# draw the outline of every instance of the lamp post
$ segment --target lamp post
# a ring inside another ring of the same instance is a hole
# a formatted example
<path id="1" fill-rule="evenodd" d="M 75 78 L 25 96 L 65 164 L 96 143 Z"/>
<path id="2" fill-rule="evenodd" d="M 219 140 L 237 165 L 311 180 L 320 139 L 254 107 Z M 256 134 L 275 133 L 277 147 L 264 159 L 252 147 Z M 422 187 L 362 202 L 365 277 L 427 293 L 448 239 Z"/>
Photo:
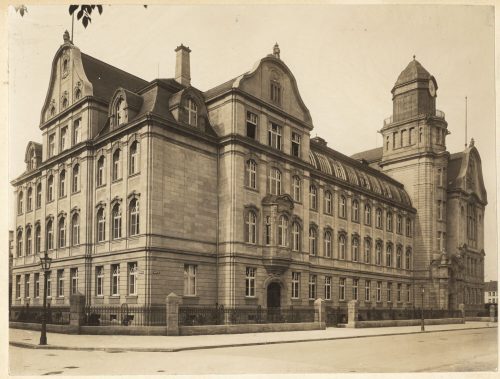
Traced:
<path id="1" fill-rule="evenodd" d="M 42 323 L 40 341 L 39 345 L 47 345 L 46 328 L 46 323 L 47 319 L 46 312 L 47 288 L 47 274 L 50 268 L 52 259 L 48 257 L 47 251 L 45 251 L 44 256 L 40 258 L 40 266 L 44 273 L 44 283 L 43 300 L 43 304 Z"/>
<path id="2" fill-rule="evenodd" d="M 422 332 L 425 331 L 424 320 L 424 294 L 425 290 L 423 285 L 420 286 L 421 292 L 421 330 Z"/>

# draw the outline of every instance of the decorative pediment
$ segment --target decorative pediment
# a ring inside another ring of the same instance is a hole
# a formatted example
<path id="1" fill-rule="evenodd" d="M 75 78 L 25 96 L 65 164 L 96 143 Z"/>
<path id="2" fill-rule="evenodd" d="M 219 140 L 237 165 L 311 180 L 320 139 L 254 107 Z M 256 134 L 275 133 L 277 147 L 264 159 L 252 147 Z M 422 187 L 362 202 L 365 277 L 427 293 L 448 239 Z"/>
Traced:
<path id="1" fill-rule="evenodd" d="M 102 208 L 106 207 L 106 203 L 103 201 L 99 201 L 96 205 L 96 209 Z"/>
<path id="2" fill-rule="evenodd" d="M 138 191 L 134 190 L 128 194 L 127 199 L 128 200 L 132 199 L 133 198 L 139 198 L 141 194 Z"/>
<path id="3" fill-rule="evenodd" d="M 74 214 L 79 214 L 80 212 L 80 208 L 76 206 L 75 206 L 71 209 L 70 213 L 73 217 Z"/>
<path id="4" fill-rule="evenodd" d="M 277 205 L 278 207 L 278 212 L 282 212 L 287 210 L 290 211 L 294 208 L 294 203 L 292 197 L 288 194 L 276 195 L 268 194 L 263 198 L 262 203 L 264 206 Z"/>

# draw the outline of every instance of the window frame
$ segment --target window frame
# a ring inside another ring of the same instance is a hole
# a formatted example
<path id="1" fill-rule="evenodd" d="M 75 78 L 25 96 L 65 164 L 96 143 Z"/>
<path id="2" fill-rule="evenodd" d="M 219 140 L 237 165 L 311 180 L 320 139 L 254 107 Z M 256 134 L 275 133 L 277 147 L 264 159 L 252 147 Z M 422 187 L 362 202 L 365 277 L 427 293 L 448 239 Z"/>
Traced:
<path id="1" fill-rule="evenodd" d="M 197 276 L 198 266 L 194 264 L 184 264 L 184 296 L 197 296 Z"/>
<path id="2" fill-rule="evenodd" d="M 256 270 L 258 270 L 254 267 L 246 267 L 245 270 L 245 297 L 254 298 L 255 298 L 256 294 L 256 290 L 255 292 L 256 287 L 255 283 L 256 279 Z"/>

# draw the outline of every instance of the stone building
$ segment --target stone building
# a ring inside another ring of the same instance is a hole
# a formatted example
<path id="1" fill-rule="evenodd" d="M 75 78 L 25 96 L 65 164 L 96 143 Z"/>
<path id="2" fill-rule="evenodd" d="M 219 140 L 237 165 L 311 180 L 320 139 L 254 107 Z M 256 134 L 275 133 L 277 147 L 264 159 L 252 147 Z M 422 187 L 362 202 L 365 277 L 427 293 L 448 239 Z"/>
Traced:
<path id="1" fill-rule="evenodd" d="M 393 90 L 394 113 L 381 130 L 385 146 L 349 157 L 328 147 L 326 140 L 310 136 L 313 126 L 311 115 L 301 98 L 295 78 L 281 58 L 278 45 L 249 71 L 205 92 L 191 85 L 189 48 L 179 45 L 174 79 L 156 79 L 149 82 L 82 53 L 67 36 L 54 57 L 48 92 L 41 113 L 42 144 L 30 142 L 25 153 L 26 171 L 12 182 L 17 198 L 13 304 L 39 304 L 43 288 L 37 260 L 46 250 L 53 260 L 49 283 L 51 304 L 68 304 L 70 293 L 83 292 L 88 304 L 162 304 L 170 291 L 182 295 L 184 304 L 260 305 L 269 307 L 312 304 L 315 298 L 323 298 L 331 306 L 341 306 L 356 298 L 364 308 L 406 308 L 420 305 L 420 286 L 425 286 L 425 306 L 456 309 L 459 303 L 482 304 L 483 262 L 483 217 L 486 200 L 479 155 L 472 143 L 464 152 L 450 155 L 445 148 L 447 125 L 443 113 L 435 109 L 436 80 L 414 59 L 400 75 Z"/>
<path id="2" fill-rule="evenodd" d="M 498 281 L 494 281 L 490 280 L 489 282 L 485 282 L 484 285 L 484 303 L 487 304 L 498 304 Z"/>

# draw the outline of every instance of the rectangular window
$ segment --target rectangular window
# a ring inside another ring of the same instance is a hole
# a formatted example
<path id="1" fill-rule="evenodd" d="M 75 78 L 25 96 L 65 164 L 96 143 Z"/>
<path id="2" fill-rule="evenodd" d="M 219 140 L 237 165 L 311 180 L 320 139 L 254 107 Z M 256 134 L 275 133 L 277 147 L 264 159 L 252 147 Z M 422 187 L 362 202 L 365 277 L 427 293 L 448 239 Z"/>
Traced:
<path id="1" fill-rule="evenodd" d="M 111 271 L 112 275 L 111 280 L 111 296 L 118 296 L 119 294 L 120 271 L 120 265 L 118 264 L 114 264 L 112 265 L 111 266 Z"/>
<path id="2" fill-rule="evenodd" d="M 256 139 L 257 128 L 258 122 L 258 116 L 255 114 L 251 112 L 247 111 L 246 129 L 247 137 L 254 139 Z"/>
<path id="3" fill-rule="evenodd" d="M 346 279 L 344 278 L 340 278 L 339 281 L 339 299 L 340 301 L 344 301 L 345 299 L 345 283 Z"/>
<path id="4" fill-rule="evenodd" d="M 299 299 L 300 295 L 300 273 L 298 272 L 292 272 L 292 293 L 291 295 L 292 299 Z"/>
<path id="5" fill-rule="evenodd" d="M 316 298 L 316 292 L 317 276 L 315 275 L 309 275 L 309 299 L 312 300 Z"/>
<path id="6" fill-rule="evenodd" d="M 184 266 L 184 295 L 191 296 L 195 296 L 196 294 L 196 280 L 197 266 L 195 265 L 187 264 L 185 265 Z"/>
<path id="7" fill-rule="evenodd" d="M 402 130 L 401 133 L 401 137 L 400 146 L 402 147 L 404 146 L 404 142 L 406 138 L 406 130 Z"/>
<path id="8" fill-rule="evenodd" d="M 401 302 L 402 300 L 402 285 L 403 284 L 399 283 L 397 285 L 397 302 Z"/>
<path id="9" fill-rule="evenodd" d="M 393 135 L 393 149 L 397 148 L 396 147 L 397 132 L 394 132 Z"/>
<path id="10" fill-rule="evenodd" d="M 24 296 L 25 298 L 29 298 L 30 296 L 30 274 L 25 274 L 24 285 Z"/>
<path id="11" fill-rule="evenodd" d="M 57 270 L 57 296 L 59 297 L 63 297 L 64 295 L 64 270 Z"/>
<path id="12" fill-rule="evenodd" d="M 332 279 L 330 276 L 326 276 L 328 277 L 325 277 L 325 284 L 324 288 L 325 294 L 324 293 L 325 299 L 326 300 L 331 300 L 331 287 Z"/>
<path id="13" fill-rule="evenodd" d="M 292 155 L 296 157 L 300 157 L 300 151 L 301 137 L 298 133 L 292 132 L 292 140 L 291 151 Z"/>
<path id="14" fill-rule="evenodd" d="M 78 290 L 78 268 L 71 268 L 70 273 L 70 293 L 73 295 L 77 294 Z"/>
<path id="15" fill-rule="evenodd" d="M 279 83 L 279 82 L 272 80 L 270 84 L 271 100 L 273 102 L 279 105 L 280 103 L 281 105 L 281 87 Z"/>
<path id="16" fill-rule="evenodd" d="M 392 283 L 389 282 L 387 285 L 387 302 L 392 302 Z"/>
<path id="17" fill-rule="evenodd" d="M 104 282 L 104 268 L 103 266 L 99 266 L 97 267 L 96 268 L 96 291 L 95 289 L 96 296 L 103 296 L 104 294 L 103 288 Z"/>
<path id="18" fill-rule="evenodd" d="M 255 283 L 256 269 L 252 267 L 246 267 L 245 289 L 245 296 L 248 297 L 255 297 Z"/>
<path id="19" fill-rule="evenodd" d="M 61 130 L 60 137 L 60 150 L 63 151 L 68 147 L 68 141 L 67 137 L 68 133 L 67 134 L 68 129 L 67 127 L 63 127 Z"/>
<path id="20" fill-rule="evenodd" d="M 282 130 L 281 126 L 278 125 L 274 123 L 270 123 L 269 129 L 268 132 L 268 145 L 276 149 L 281 150 L 281 144 Z"/>
<path id="21" fill-rule="evenodd" d="M 270 216 L 266 216 L 265 223 L 265 241 L 266 245 L 270 245 L 271 243 L 271 225 Z"/>
<path id="22" fill-rule="evenodd" d="M 49 158 L 54 156 L 55 154 L 55 133 L 50 135 L 49 134 L 48 141 L 48 145 L 49 147 L 48 152 Z"/>
<path id="23" fill-rule="evenodd" d="M 376 299 L 377 302 L 381 302 L 382 286 L 382 282 L 378 281 L 380 282 L 377 282 L 377 286 Z"/>
<path id="24" fill-rule="evenodd" d="M 371 281 L 367 280 L 365 282 L 365 301 L 370 301 L 371 299 Z"/>
<path id="25" fill-rule="evenodd" d="M 411 301 L 411 286 L 412 285 L 408 284 L 406 286 L 406 300 L 409 304 Z"/>
<path id="26" fill-rule="evenodd" d="M 75 120 L 73 124 L 73 143 L 74 145 L 78 144 L 81 140 L 81 130 L 80 119 L 76 120 Z"/>
<path id="27" fill-rule="evenodd" d="M 40 294 L 40 275 L 39 273 L 35 273 L 34 276 L 34 296 L 35 298 L 39 298 Z"/>
<path id="28" fill-rule="evenodd" d="M 357 279 L 353 279 L 353 283 L 352 292 L 353 300 L 358 300 L 358 296 L 359 280 Z"/>
<path id="29" fill-rule="evenodd" d="M 438 200 L 437 202 L 437 206 L 438 220 L 442 220 L 442 204 L 441 200 Z"/>
<path id="30" fill-rule="evenodd" d="M 137 262 L 130 262 L 132 263 L 128 263 L 128 294 L 131 295 L 137 295 L 137 283 L 138 267 Z"/>
<path id="31" fill-rule="evenodd" d="M 16 277 L 16 284 L 15 297 L 18 299 L 22 298 L 21 297 L 21 277 L 22 276 L 18 275 Z"/>
<path id="32" fill-rule="evenodd" d="M 52 292 L 51 291 L 51 271 L 48 271 L 46 275 L 47 279 L 47 287 L 46 294 L 47 292 L 47 297 L 51 297 Z"/>
<path id="33" fill-rule="evenodd" d="M 408 144 L 411 145 L 413 144 L 413 134 L 415 133 L 414 129 L 416 128 L 410 128 L 409 131 L 408 140 Z"/>

